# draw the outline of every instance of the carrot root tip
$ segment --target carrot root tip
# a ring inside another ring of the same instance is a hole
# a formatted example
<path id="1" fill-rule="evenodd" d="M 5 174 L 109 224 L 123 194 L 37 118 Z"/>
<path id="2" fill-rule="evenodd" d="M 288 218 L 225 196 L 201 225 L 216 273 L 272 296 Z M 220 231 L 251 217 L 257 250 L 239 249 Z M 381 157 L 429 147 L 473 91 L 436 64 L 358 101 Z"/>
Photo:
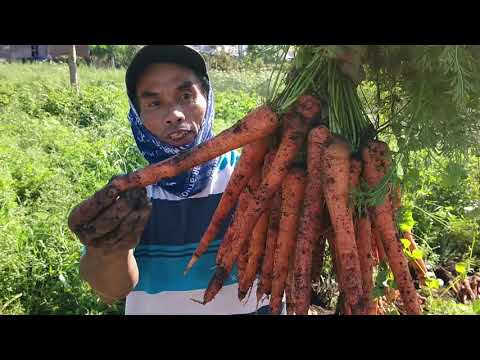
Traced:
<path id="1" fill-rule="evenodd" d="M 198 260 L 198 257 L 194 255 L 193 255 L 191 259 L 189 261 L 183 273 L 184 277 L 186 275 Z"/>

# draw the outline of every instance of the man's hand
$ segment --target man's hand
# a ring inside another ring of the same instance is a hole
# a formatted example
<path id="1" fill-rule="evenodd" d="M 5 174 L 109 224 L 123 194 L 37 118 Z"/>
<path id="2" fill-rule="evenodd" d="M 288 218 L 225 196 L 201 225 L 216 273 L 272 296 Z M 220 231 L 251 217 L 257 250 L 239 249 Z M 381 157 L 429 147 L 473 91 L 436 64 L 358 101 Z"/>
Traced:
<path id="1" fill-rule="evenodd" d="M 151 209 L 151 204 L 146 195 L 145 189 L 134 189 L 120 194 L 110 183 L 100 190 L 91 197 L 75 207 L 70 214 L 68 221 L 69 228 L 76 234 L 82 243 L 88 247 L 93 247 L 100 250 L 105 255 L 118 251 L 131 249 L 137 246 L 149 217 Z"/>

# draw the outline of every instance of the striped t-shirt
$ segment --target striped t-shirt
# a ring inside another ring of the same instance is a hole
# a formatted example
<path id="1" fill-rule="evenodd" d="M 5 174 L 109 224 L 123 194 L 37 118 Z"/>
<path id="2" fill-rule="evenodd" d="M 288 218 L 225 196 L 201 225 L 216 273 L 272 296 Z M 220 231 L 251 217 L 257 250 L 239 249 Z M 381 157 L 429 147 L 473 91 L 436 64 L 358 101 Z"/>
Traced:
<path id="1" fill-rule="evenodd" d="M 204 306 L 192 300 L 203 300 L 203 294 L 214 272 L 216 254 L 228 223 L 228 219 L 219 233 L 208 249 L 186 276 L 183 275 L 184 268 L 191 257 L 209 223 L 233 171 L 238 155 L 233 151 L 221 156 L 211 179 L 203 191 L 186 199 L 178 197 L 158 187 L 147 186 L 147 194 L 152 202 L 152 211 L 142 237 L 134 252 L 139 271 L 139 281 L 136 287 L 126 298 L 126 315 L 143 314 L 246 314 L 255 312 L 257 308 L 256 299 L 256 280 L 247 298 L 240 302 L 237 295 L 238 287 L 236 267 L 234 267 L 223 287 L 213 300 Z M 263 300 L 258 307 L 267 306 L 267 300 Z"/>

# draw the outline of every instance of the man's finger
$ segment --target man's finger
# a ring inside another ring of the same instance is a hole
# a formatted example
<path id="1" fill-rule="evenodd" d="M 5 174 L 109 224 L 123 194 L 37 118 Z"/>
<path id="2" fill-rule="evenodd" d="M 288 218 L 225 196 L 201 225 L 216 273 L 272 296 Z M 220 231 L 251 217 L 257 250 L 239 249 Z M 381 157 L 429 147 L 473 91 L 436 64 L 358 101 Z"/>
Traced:
<path id="1" fill-rule="evenodd" d="M 146 192 L 142 189 L 135 189 L 122 194 L 121 194 L 119 199 L 110 207 L 102 213 L 92 222 L 82 227 L 81 232 L 82 236 L 87 239 L 96 239 L 111 232 L 121 224 L 132 211 L 142 206 L 146 198 Z"/>
<path id="2" fill-rule="evenodd" d="M 130 242 L 128 243 L 134 242 L 133 247 L 134 247 L 142 233 L 145 226 L 149 218 L 151 206 L 148 202 L 147 204 L 139 209 L 128 214 L 119 226 L 117 226 L 114 230 L 107 234 L 94 240 L 92 246 L 97 247 L 113 249 L 116 244 Z"/>
<path id="3" fill-rule="evenodd" d="M 91 197 L 86 200 L 75 207 L 70 214 L 68 221 L 69 228 L 74 232 L 78 232 L 78 227 L 89 222 L 97 216 L 102 211 L 113 203 L 118 196 L 118 190 L 109 184 L 97 192 Z"/>
<path id="4" fill-rule="evenodd" d="M 150 211 L 145 209 L 141 209 L 142 217 L 134 224 L 132 229 L 130 233 L 122 238 L 118 242 L 113 245 L 112 250 L 123 250 L 135 248 L 138 244 L 144 231 L 146 225 L 150 217 Z"/>

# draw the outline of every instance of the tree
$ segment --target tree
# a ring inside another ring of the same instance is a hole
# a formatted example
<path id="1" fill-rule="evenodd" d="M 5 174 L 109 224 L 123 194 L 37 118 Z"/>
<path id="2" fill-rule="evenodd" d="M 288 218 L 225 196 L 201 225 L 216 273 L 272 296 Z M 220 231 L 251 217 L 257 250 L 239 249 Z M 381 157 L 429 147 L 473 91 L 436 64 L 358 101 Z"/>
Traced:
<path id="1" fill-rule="evenodd" d="M 127 67 L 137 52 L 143 45 L 90 45 L 91 53 L 92 56 L 95 60 L 96 66 L 101 65 L 117 67 Z"/>
<path id="2" fill-rule="evenodd" d="M 281 47 L 280 45 L 248 45 L 247 56 L 253 59 L 260 59 L 266 64 L 271 64 L 275 62 L 277 57 L 278 52 L 280 51 Z"/>

